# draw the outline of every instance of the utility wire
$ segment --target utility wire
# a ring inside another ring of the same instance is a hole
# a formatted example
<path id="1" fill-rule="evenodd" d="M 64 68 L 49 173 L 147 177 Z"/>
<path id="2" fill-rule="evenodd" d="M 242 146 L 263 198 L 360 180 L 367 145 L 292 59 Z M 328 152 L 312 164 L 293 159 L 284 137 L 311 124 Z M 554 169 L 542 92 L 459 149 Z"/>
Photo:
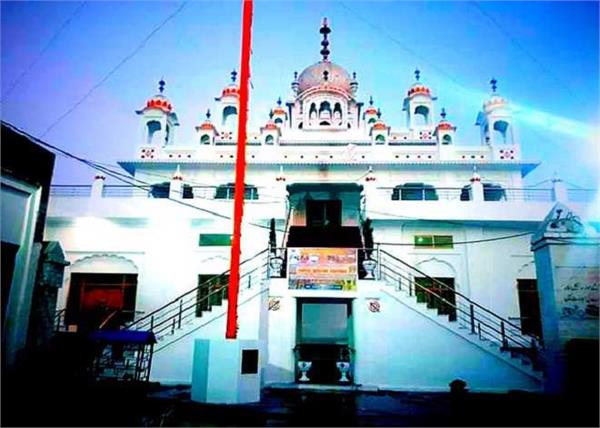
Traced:
<path id="1" fill-rule="evenodd" d="M 6 102 L 6 100 L 23 79 L 37 64 L 44 55 L 56 41 L 60 35 L 68 26 L 76 15 L 80 12 L 87 1 L 83 1 L 76 7 L 62 24 L 55 32 L 41 51 L 29 64 L 21 74 L 16 78 L 3 95 L 0 103 Z"/>
<path id="2" fill-rule="evenodd" d="M 534 63 L 549 77 L 557 84 L 567 90 L 571 96 L 579 100 L 579 97 L 568 85 L 563 82 L 548 68 L 539 60 L 514 37 L 509 32 L 497 19 L 484 9 L 478 1 L 474 1 L 470 3 L 484 16 L 508 39 L 509 39 L 511 43 Z"/>
<path id="3" fill-rule="evenodd" d="M 136 55 L 158 31 L 164 27 L 167 23 L 178 15 L 185 7 L 189 3 L 183 2 L 175 11 L 168 16 L 147 35 L 138 45 L 134 50 L 127 55 L 115 66 L 97 83 L 91 88 L 74 104 L 61 115 L 41 134 L 40 139 L 45 136 L 55 127 L 87 100 L 87 98 L 100 87 L 124 65 Z"/>

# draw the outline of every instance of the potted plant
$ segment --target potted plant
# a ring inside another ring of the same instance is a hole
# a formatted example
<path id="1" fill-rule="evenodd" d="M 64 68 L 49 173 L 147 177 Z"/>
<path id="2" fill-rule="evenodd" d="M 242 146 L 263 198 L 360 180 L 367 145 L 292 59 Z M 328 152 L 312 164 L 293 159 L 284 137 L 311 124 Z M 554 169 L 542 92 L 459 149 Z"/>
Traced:
<path id="1" fill-rule="evenodd" d="M 366 218 L 362 225 L 363 241 L 365 250 L 364 251 L 364 260 L 362 264 L 364 269 L 366 273 L 365 279 L 375 279 L 374 274 L 373 276 L 376 266 L 376 261 L 371 258 L 373 250 L 374 245 L 373 236 L 373 229 L 371 226 L 371 218 Z"/>

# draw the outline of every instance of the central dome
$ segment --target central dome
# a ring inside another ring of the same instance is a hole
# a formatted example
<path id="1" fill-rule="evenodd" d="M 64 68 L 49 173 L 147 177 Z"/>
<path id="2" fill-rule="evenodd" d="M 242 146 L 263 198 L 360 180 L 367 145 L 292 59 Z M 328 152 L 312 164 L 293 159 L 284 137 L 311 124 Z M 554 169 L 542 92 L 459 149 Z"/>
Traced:
<path id="1" fill-rule="evenodd" d="M 313 88 L 324 86 L 330 86 L 338 88 L 348 93 L 351 93 L 351 84 L 352 80 L 350 74 L 342 67 L 329 61 L 320 61 L 304 69 L 298 78 L 298 92 L 300 93 Z M 327 80 L 325 77 L 327 74 Z"/>

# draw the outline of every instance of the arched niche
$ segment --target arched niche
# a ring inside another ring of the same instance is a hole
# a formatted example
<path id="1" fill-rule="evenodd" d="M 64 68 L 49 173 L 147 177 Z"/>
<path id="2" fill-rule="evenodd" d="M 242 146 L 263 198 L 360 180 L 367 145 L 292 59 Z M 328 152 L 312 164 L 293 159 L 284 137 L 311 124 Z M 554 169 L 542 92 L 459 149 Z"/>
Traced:
<path id="1" fill-rule="evenodd" d="M 69 273 L 109 273 L 132 274 L 138 274 L 138 266 L 131 260 L 122 256 L 110 254 L 99 254 L 97 255 L 92 255 L 81 258 L 73 262 L 69 267 Z"/>

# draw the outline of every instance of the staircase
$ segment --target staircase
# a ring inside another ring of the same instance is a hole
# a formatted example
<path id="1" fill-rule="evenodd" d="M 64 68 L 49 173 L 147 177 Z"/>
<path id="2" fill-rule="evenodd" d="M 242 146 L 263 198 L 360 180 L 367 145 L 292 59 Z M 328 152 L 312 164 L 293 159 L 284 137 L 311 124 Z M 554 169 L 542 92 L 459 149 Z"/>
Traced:
<path id="1" fill-rule="evenodd" d="M 398 302 L 428 317 L 440 325 L 508 363 L 523 372 L 539 380 L 543 378 L 540 349 L 543 345 L 540 338 L 521 334 L 520 327 L 467 297 L 440 281 L 430 276 L 386 251 L 379 249 L 379 278 L 387 285 L 380 290 Z M 422 283 L 424 283 L 434 284 L 433 290 Z"/>
<path id="2" fill-rule="evenodd" d="M 175 342 L 189 331 L 194 331 L 215 320 L 225 315 L 228 295 L 229 270 L 211 278 L 177 297 L 161 307 L 134 321 L 124 328 L 128 330 L 147 331 L 154 333 L 157 342 L 155 353 Z M 266 249 L 243 261 L 240 265 L 239 306 L 260 294 L 264 291 L 262 285 L 267 275 L 268 267 L 268 251 Z M 252 290 L 259 291 L 252 294 Z"/>

